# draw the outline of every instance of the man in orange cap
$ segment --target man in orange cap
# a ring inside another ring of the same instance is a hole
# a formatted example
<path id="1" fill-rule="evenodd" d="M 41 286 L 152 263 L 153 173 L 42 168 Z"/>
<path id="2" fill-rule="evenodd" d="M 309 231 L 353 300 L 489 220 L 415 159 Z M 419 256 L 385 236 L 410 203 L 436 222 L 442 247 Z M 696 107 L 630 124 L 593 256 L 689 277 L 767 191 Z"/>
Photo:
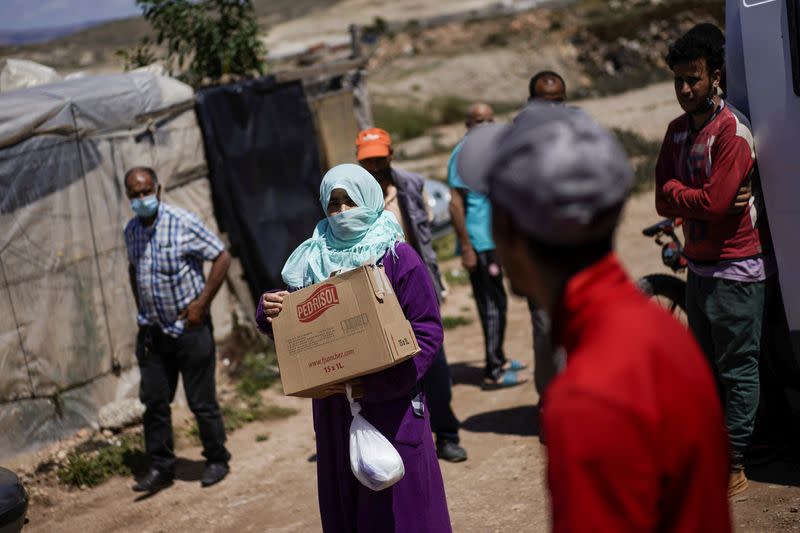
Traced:
<path id="1" fill-rule="evenodd" d="M 440 300 L 444 289 L 435 253 L 432 246 L 430 213 L 424 189 L 425 179 L 420 175 L 392 167 L 392 138 L 384 129 L 370 128 L 359 133 L 356 140 L 357 158 L 360 164 L 374 176 L 382 187 L 385 201 L 385 209 L 393 213 L 403 228 L 406 240 L 416 250 L 427 266 Z M 440 458 L 453 462 L 461 462 L 467 459 L 466 451 L 459 444 L 459 423 L 450 406 L 452 396 L 450 375 L 444 351 L 442 348 L 424 378 L 424 392 L 430 411 L 431 428 L 436 435 L 437 453 Z"/>
<path id="2" fill-rule="evenodd" d="M 433 275 L 435 287 L 441 291 L 442 286 L 435 255 L 428 257 L 420 250 L 417 240 L 417 232 L 409 233 L 409 215 L 412 223 L 427 221 L 429 216 L 424 194 L 424 178 L 418 175 L 399 170 L 395 172 L 391 167 L 392 155 L 392 141 L 390 135 L 385 130 L 378 128 L 370 128 L 359 133 L 356 142 L 358 162 L 377 179 L 383 189 L 385 201 L 385 208 L 394 214 L 403 228 L 407 240 L 418 252 L 428 265 Z M 407 206 L 405 216 L 400 205 L 400 190 L 407 194 L 408 188 L 404 187 L 409 181 L 420 187 L 411 190 L 422 190 L 419 205 Z M 395 174 L 402 175 L 399 180 L 402 184 L 399 190 Z M 414 207 L 422 208 L 416 211 Z"/>

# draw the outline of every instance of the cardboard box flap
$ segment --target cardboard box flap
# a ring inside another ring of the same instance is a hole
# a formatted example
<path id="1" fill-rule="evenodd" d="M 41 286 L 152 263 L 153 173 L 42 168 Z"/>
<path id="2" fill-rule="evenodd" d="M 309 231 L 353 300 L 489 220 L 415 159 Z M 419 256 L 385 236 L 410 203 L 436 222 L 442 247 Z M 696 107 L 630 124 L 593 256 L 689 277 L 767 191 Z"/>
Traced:
<path id="1" fill-rule="evenodd" d="M 387 294 L 393 294 L 393 290 L 391 284 L 386 276 L 382 265 L 369 265 L 366 269 L 371 287 L 378 301 L 383 302 Z"/>
<path id="2" fill-rule="evenodd" d="M 393 358 L 396 361 L 418 354 L 421 350 L 418 344 L 412 328 L 410 322 L 405 321 L 388 324 L 384 326 L 384 334 L 388 345 L 392 353 Z"/>

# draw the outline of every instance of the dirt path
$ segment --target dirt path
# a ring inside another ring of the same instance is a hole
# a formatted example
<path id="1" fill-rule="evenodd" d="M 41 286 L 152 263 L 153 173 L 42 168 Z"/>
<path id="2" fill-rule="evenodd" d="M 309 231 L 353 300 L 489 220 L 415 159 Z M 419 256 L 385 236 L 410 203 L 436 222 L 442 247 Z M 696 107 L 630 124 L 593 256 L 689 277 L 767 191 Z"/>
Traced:
<path id="1" fill-rule="evenodd" d="M 231 435 L 229 446 L 233 454 L 231 475 L 217 487 L 202 490 L 198 480 L 203 467 L 199 448 L 182 449 L 175 486 L 143 501 L 130 491 L 131 479 L 115 478 L 92 491 L 51 490 L 52 506 L 33 504 L 28 532 L 71 532 L 250 531 L 311 532 L 320 530 L 316 501 L 315 466 L 309 459 L 315 449 L 309 401 L 282 397 L 270 391 L 270 401 L 299 409 L 299 414 L 283 421 L 251 424 Z M 535 405 L 537 398 L 531 385 L 503 391 L 483 392 L 477 385 L 481 378 L 482 337 L 471 298 L 465 287 L 455 287 L 443 313 L 467 316 L 475 320 L 471 325 L 450 331 L 447 336 L 447 349 L 453 369 L 455 408 L 464 425 L 462 440 L 470 455 L 468 462 L 457 465 L 442 463 L 455 532 L 545 531 L 547 522 L 545 493 L 543 485 L 544 457 L 535 433 Z M 531 360 L 531 323 L 524 302 L 514 299 L 511 306 L 507 346 L 510 355 Z M 257 434 L 269 434 L 269 440 L 256 443 Z"/>
<path id="2" fill-rule="evenodd" d="M 182 449 L 176 485 L 146 500 L 137 500 L 129 479 L 116 478 L 95 489 L 86 491 L 52 490 L 50 507 L 36 502 L 30 510 L 28 532 L 192 532 L 196 531 L 311 532 L 320 530 L 316 501 L 315 466 L 309 459 L 315 449 L 309 401 L 283 397 L 271 391 L 270 401 L 299 409 L 299 414 L 283 421 L 251 424 L 231 435 L 230 448 L 234 455 L 231 475 L 217 487 L 202 490 L 198 482 L 202 467 L 199 448 Z M 454 532 L 492 532 L 547 531 L 547 493 L 544 486 L 545 454 L 536 437 L 536 394 L 531 384 L 503 391 L 484 392 L 477 385 L 481 375 L 482 336 L 468 289 L 454 286 L 442 312 L 446 315 L 461 315 L 474 319 L 472 324 L 447 332 L 446 345 L 454 382 L 454 408 L 463 422 L 462 440 L 469 453 L 469 461 L 461 464 L 442 463 Z M 754 482 L 752 488 L 732 503 L 738 532 L 791 531 L 800 528 L 800 489 L 787 485 L 800 479 L 796 466 L 780 464 L 775 471 L 762 473 L 763 482 Z M 630 200 L 619 236 L 619 250 L 628 269 L 635 275 L 661 270 L 657 247 L 638 235 L 640 227 L 656 219 L 650 194 L 643 194 Z M 524 300 L 511 298 L 506 346 L 508 355 L 530 361 L 532 356 L 530 319 Z M 269 440 L 257 443 L 256 435 L 269 434 Z M 446 269 L 458 268 L 457 260 L 445 264 Z"/>
<path id="3" fill-rule="evenodd" d="M 218 486 L 202 490 L 198 480 L 203 467 L 199 448 L 182 449 L 176 485 L 148 499 L 139 500 L 130 489 L 131 479 L 115 478 L 97 488 L 85 491 L 57 489 L 50 490 L 50 503 L 33 502 L 25 532 L 193 532 L 198 531 L 315 532 L 320 530 L 316 501 L 315 464 L 309 461 L 314 449 L 310 401 L 284 397 L 270 391 L 270 402 L 299 409 L 299 414 L 286 420 L 251 424 L 233 434 L 228 442 L 233 455 L 231 475 Z M 446 348 L 454 380 L 453 407 L 463 423 L 462 442 L 469 454 L 469 461 L 459 464 L 441 463 L 455 532 L 491 532 L 546 531 L 548 522 L 546 490 L 544 484 L 545 452 L 536 435 L 536 392 L 531 384 L 503 391 L 484 392 L 478 386 L 481 377 L 482 337 L 474 304 L 467 286 L 453 287 L 442 314 L 472 318 L 472 324 L 446 332 Z M 791 531 L 800 529 L 800 468 L 796 465 L 776 465 L 757 472 L 751 489 L 731 503 L 738 532 Z M 629 94 L 629 98 L 616 98 L 581 103 L 606 125 L 626 125 L 651 138 L 660 136 L 673 112 L 664 96 L 671 89 L 663 84 Z M 632 276 L 664 271 L 657 247 L 639 234 L 642 227 L 658 220 L 650 192 L 633 197 L 626 208 L 617 244 L 622 259 Z M 509 356 L 532 361 L 531 319 L 524 300 L 511 298 L 505 349 Z M 457 259 L 441 266 L 446 270 L 459 268 Z M 255 440 L 262 433 L 270 436 L 265 442 Z M 648 106 L 659 101 L 658 113 Z"/>

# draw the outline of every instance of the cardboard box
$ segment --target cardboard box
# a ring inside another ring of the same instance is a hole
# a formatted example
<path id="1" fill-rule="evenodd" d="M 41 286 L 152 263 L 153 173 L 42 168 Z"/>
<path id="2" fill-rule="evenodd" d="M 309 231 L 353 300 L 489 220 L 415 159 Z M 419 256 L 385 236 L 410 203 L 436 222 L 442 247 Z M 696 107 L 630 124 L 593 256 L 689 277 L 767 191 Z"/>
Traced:
<path id="1" fill-rule="evenodd" d="M 304 397 L 320 397 L 322 388 L 395 365 L 417 354 L 420 350 L 410 323 L 406 318 L 382 266 L 367 265 L 285 296 L 282 312 L 273 321 L 273 332 L 282 382 L 285 394 Z"/>

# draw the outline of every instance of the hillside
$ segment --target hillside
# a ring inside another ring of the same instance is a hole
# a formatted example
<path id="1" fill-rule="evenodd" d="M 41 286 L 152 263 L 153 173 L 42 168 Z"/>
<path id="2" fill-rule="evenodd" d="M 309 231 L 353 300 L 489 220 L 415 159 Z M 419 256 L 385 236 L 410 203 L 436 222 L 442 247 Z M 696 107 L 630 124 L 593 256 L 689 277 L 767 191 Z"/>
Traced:
<path id="1" fill-rule="evenodd" d="M 94 22 L 90 21 L 77 24 L 73 24 L 62 26 L 39 28 L 33 28 L 21 30 L 15 29 L 10 29 L 0 30 L 0 46 L 20 46 L 47 41 L 74 34 L 85 29 L 105 22 Z"/>
<path id="2" fill-rule="evenodd" d="M 254 0 L 265 43 L 271 51 L 296 48 L 346 36 L 349 24 L 359 24 L 367 30 L 373 59 L 370 65 L 379 103 L 415 103 L 429 101 L 432 96 L 447 94 L 456 86 L 464 98 L 482 97 L 494 101 L 517 102 L 524 97 L 524 83 L 532 71 L 547 67 L 567 73 L 573 97 L 609 94 L 663 79 L 663 58 L 667 42 L 697 21 L 708 20 L 724 24 L 724 0 L 517 0 L 500 4 L 491 0 L 444 0 L 430 4 L 406 0 Z M 152 32 L 141 16 L 104 23 L 49 42 L 32 45 L 0 47 L 0 57 L 21 57 L 51 66 L 64 73 L 78 69 L 112 71 L 122 67 L 114 51 L 134 45 Z M 491 11 L 501 6 L 523 7 L 544 5 L 513 16 L 469 19 L 469 14 Z M 460 13 L 468 19 L 449 23 L 438 23 Z"/>
<path id="3" fill-rule="evenodd" d="M 67 72 L 78 69 L 111 70 L 121 69 L 121 62 L 113 56 L 116 50 L 133 46 L 146 36 L 153 38 L 154 34 L 149 25 L 142 17 L 130 17 L 100 24 L 48 41 L 28 45 L 0 46 L 0 58 L 11 57 L 27 59 L 48 65 L 60 71 Z M 293 19 L 304 16 L 337 3 L 338 0 L 254 0 L 254 5 L 260 26 L 266 29 Z"/>
<path id="4" fill-rule="evenodd" d="M 384 35 L 379 40 L 370 63 L 371 88 L 375 103 L 397 106 L 427 104 L 436 99 L 482 99 L 508 107 L 517 106 L 527 98 L 527 82 L 534 72 L 544 69 L 556 70 L 565 76 L 571 98 L 607 95 L 665 80 L 669 76 L 664 60 L 668 44 L 695 23 L 706 20 L 724 25 L 724 2 L 720 0 L 691 1 L 625 0 L 600 1 L 583 0 L 566 7 L 540 8 L 515 16 L 477 22 L 456 23 L 423 30 L 410 26 L 403 31 Z"/>

